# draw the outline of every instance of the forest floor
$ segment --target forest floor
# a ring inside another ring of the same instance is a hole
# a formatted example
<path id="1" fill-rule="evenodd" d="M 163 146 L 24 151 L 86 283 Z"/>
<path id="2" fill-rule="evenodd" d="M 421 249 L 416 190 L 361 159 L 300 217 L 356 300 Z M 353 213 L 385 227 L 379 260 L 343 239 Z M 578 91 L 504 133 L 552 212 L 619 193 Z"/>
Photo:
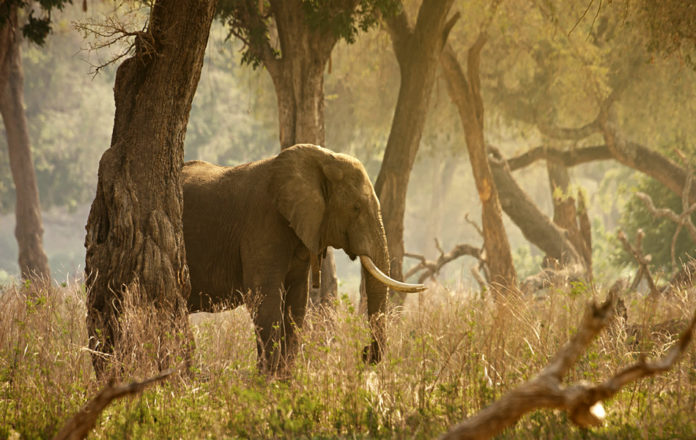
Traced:
<path id="1" fill-rule="evenodd" d="M 268 380 L 256 372 L 256 347 L 250 319 L 245 308 L 212 315 L 192 315 L 191 325 L 196 345 L 192 374 L 170 378 L 137 396 L 116 401 L 101 414 L 91 438 L 433 438 L 539 372 L 575 331 L 587 302 L 595 297 L 603 301 L 605 294 L 580 284 L 548 290 L 543 297 L 510 295 L 500 305 L 466 292 L 451 292 L 435 286 L 423 294 L 413 296 L 402 310 L 389 316 L 388 345 L 384 360 L 377 366 L 365 366 L 361 360 L 361 349 L 369 340 L 366 320 L 344 296 L 333 309 L 310 312 L 302 332 L 300 349 L 290 380 Z M 0 287 L 0 438 L 49 438 L 105 384 L 95 379 L 88 353 L 84 286 L 78 284 L 60 287 L 12 286 Z M 677 439 L 696 438 L 696 349 L 692 345 L 679 363 L 668 373 L 630 384 L 606 404 L 606 425 L 587 431 L 572 426 L 564 412 L 538 411 L 529 414 L 499 437 L 515 439 L 614 438 Z M 624 299 L 626 308 L 589 348 L 564 383 L 601 381 L 645 355 L 650 358 L 663 355 L 676 339 L 696 307 L 696 293 L 693 289 L 655 300 L 628 295 Z M 127 379 L 144 379 L 138 372 Z"/>

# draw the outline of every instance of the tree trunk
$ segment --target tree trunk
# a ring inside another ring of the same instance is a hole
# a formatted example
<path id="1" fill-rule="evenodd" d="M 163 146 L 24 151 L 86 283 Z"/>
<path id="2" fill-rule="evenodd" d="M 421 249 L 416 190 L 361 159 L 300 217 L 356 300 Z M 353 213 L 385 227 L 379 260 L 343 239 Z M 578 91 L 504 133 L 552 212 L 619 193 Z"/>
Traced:
<path id="1" fill-rule="evenodd" d="M 192 100 L 199 80 L 206 45 L 215 7 L 215 1 L 189 0 L 179 2 L 160 0 L 153 4 L 148 30 L 138 34 L 135 41 L 136 54 L 121 64 L 117 71 L 114 89 L 116 112 L 111 144 L 100 160 L 97 193 L 91 208 L 86 229 L 87 322 L 90 348 L 96 352 L 114 353 L 131 342 L 124 339 L 119 322 L 123 304 L 129 300 L 125 295 L 133 295 L 137 306 L 156 309 L 158 321 L 151 334 L 145 335 L 145 339 L 157 346 L 155 355 L 158 368 L 164 368 L 190 353 L 191 336 L 188 328 L 186 300 L 190 291 L 190 283 L 185 258 L 182 221 L 183 205 L 180 171 L 183 164 L 184 138 Z M 104 374 L 107 363 L 104 357 L 93 353 L 93 364 L 98 375 Z"/>
<path id="2" fill-rule="evenodd" d="M 400 70 L 401 82 L 394 116 L 382 164 L 375 185 L 375 190 L 380 200 L 390 259 L 390 276 L 397 280 L 403 280 L 403 263 L 404 249 L 403 236 L 406 196 L 410 175 L 419 146 L 426 118 L 428 105 L 435 80 L 440 56 L 450 30 L 457 20 L 458 14 L 447 21 L 447 16 L 452 5 L 453 0 L 428 0 L 421 3 L 415 27 L 410 27 L 405 10 L 386 21 Z M 403 302 L 403 295 L 392 296 L 396 302 Z"/>
<path id="3" fill-rule="evenodd" d="M 569 175 L 567 169 L 563 164 L 552 161 L 547 161 L 547 168 L 554 210 L 554 215 L 553 219 L 554 223 L 568 232 L 568 238 L 571 243 L 583 260 L 588 278 L 592 279 L 591 237 L 588 243 L 589 226 L 589 219 L 582 226 L 587 230 L 581 231 L 582 215 L 587 215 L 585 209 L 576 208 L 576 201 L 571 192 Z M 584 202 L 581 206 L 584 208 Z"/>
<path id="4" fill-rule="evenodd" d="M 520 229 L 527 240 L 535 245 L 547 255 L 565 264 L 581 262 L 580 257 L 568 237 L 566 231 L 552 222 L 547 216 L 543 214 L 532 200 L 519 186 L 512 176 L 506 163 L 495 149 L 491 148 L 491 153 L 497 157 L 488 157 L 494 181 L 499 194 L 502 208 L 509 217 Z"/>
<path id="5" fill-rule="evenodd" d="M 279 119 L 279 137 L 281 150 L 299 143 L 308 143 L 325 146 L 324 97 L 324 70 L 337 39 L 333 33 L 325 33 L 310 26 L 306 19 L 301 2 L 296 0 L 271 1 L 281 46 L 281 57 L 277 58 L 270 52 L 261 52 L 261 58 L 273 81 L 276 93 Z M 311 288 L 310 301 L 315 304 L 330 304 L 337 296 L 337 279 L 333 249 L 329 248 L 326 256 L 322 261 L 320 289 Z"/>
<path id="6" fill-rule="evenodd" d="M 503 224 L 500 200 L 489 162 L 483 134 L 483 104 L 480 92 L 480 81 L 479 74 L 480 52 L 486 40 L 485 34 L 480 34 L 477 40 L 469 50 L 467 63 L 468 79 L 463 71 L 452 48 L 448 46 L 442 59 L 442 63 L 449 94 L 459 112 L 465 134 L 471 164 L 477 188 L 482 205 L 482 221 L 486 259 L 489 270 L 491 284 L 513 289 L 518 283 L 507 236 Z"/>
<path id="7" fill-rule="evenodd" d="M 44 252 L 42 242 L 43 230 L 37 182 L 32 160 L 26 116 L 24 110 L 23 85 L 24 81 L 20 46 L 21 40 L 19 27 L 17 25 L 17 12 L 15 6 L 2 31 L 1 42 L 6 44 L 2 50 L 4 56 L 0 57 L 4 61 L 1 67 L 0 82 L 0 107 L 6 132 L 10 165 L 16 192 L 16 227 L 15 231 L 19 252 L 19 265 L 22 278 L 27 279 L 36 277 L 45 280 L 50 280 L 50 271 L 47 258 Z"/>

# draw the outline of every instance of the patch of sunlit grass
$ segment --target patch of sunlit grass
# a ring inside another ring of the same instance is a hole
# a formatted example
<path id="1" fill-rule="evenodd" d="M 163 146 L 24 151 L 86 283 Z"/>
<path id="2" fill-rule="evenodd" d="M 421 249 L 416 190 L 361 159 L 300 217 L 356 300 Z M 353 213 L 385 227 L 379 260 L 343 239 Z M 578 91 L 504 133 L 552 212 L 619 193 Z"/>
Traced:
<path id="1" fill-rule="evenodd" d="M 536 375 L 574 332 L 588 299 L 605 296 L 584 286 L 549 290 L 542 300 L 510 293 L 499 304 L 464 292 L 451 292 L 435 285 L 428 292 L 411 297 L 402 310 L 390 312 L 387 350 L 382 364 L 367 367 L 361 361 L 361 351 L 370 339 L 366 321 L 345 296 L 332 307 L 310 311 L 300 335 L 300 344 L 291 379 L 270 381 L 256 372 L 256 345 L 250 318 L 245 308 L 210 315 L 197 314 L 189 318 L 196 345 L 191 374 L 180 376 L 147 390 L 138 397 L 117 401 L 103 413 L 93 434 L 94 438 L 130 437 L 137 438 L 354 438 L 433 438 L 468 414 L 476 412 L 518 384 Z M 75 285 L 61 288 L 31 285 L 6 287 L 0 297 L 0 438 L 8 438 L 14 431 L 27 438 L 48 437 L 101 386 L 92 373 L 90 357 L 84 349 L 87 343 L 83 286 Z M 682 290 L 671 297 L 654 300 L 630 296 L 623 299 L 627 310 L 592 344 L 565 382 L 600 381 L 644 355 L 655 357 L 668 350 L 696 306 L 696 293 Z M 692 347 L 681 362 L 666 374 L 632 384 L 606 404 L 607 426 L 594 430 L 597 438 L 692 438 L 696 436 L 696 350 Z M 526 416 L 502 438 L 582 438 L 585 434 L 572 427 L 563 413 L 539 410 Z M 129 316 L 131 332 L 139 332 L 138 315 Z"/>

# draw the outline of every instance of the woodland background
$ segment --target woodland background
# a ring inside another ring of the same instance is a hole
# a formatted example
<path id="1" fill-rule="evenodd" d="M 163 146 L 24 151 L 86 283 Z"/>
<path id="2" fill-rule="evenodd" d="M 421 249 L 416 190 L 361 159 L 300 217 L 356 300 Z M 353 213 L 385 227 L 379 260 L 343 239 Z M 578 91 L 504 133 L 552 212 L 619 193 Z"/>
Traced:
<path id="1" fill-rule="evenodd" d="M 254 332 L 245 308 L 207 316 L 171 313 L 160 299 L 177 289 L 150 289 L 148 298 L 137 298 L 123 288 L 113 325 L 123 342 L 112 354 L 114 368 L 124 380 L 155 375 L 166 364 L 187 356 L 189 370 L 134 398 L 117 401 L 95 419 L 94 438 L 403 438 L 433 438 L 530 383 L 538 385 L 568 339 L 575 342 L 550 390 L 561 394 L 560 412 L 538 409 L 538 399 L 506 423 L 500 438 L 693 438 L 696 434 L 696 351 L 687 347 L 696 321 L 693 270 L 696 230 L 692 222 L 696 196 L 690 185 L 695 157 L 696 3 L 677 1 L 418 1 L 362 0 L 351 4 L 364 8 L 398 6 L 400 14 L 357 21 L 327 21 L 339 39 L 323 72 L 326 147 L 358 156 L 376 185 L 391 135 L 404 137 L 418 151 L 410 177 L 390 192 L 407 191 L 403 236 L 406 252 L 434 260 L 463 243 L 469 254 L 443 266 L 426 293 L 414 295 L 388 313 L 385 360 L 374 367 L 362 363 L 360 349 L 369 338 L 367 321 L 357 313 L 359 268 L 337 251 L 339 295 L 323 307 L 312 308 L 304 325 L 295 365 L 289 380 L 270 380 L 256 371 Z M 61 5 L 50 12 L 52 31 L 41 45 L 21 42 L 24 104 L 45 232 L 43 241 L 54 283 L 20 280 L 14 226 L 15 194 L 3 135 L 0 144 L 0 438 L 51 438 L 92 396 L 110 386 L 94 374 L 88 343 L 89 290 L 83 279 L 87 215 L 96 191 L 99 160 L 111 141 L 129 133 L 115 128 L 114 94 L 127 113 L 129 87 L 115 85 L 116 69 L 133 40 L 96 37 L 94 30 L 127 32 L 141 44 L 162 30 L 157 21 L 144 33 L 150 5 L 83 1 L 81 5 L 45 0 L 40 7 Z M 259 37 L 238 27 L 243 11 L 265 11 L 269 2 L 222 2 L 212 26 L 185 138 L 184 158 L 234 165 L 273 155 L 279 151 L 279 124 L 275 90 L 262 59 L 239 40 Z M 649 379 L 626 383 L 590 402 L 605 401 L 608 417 L 589 432 L 565 397 L 588 383 L 601 384 L 629 365 L 641 374 L 663 373 Z M 405 110 L 425 119 L 422 136 L 391 129 L 401 85 L 419 76 L 434 78 L 431 98 Z M 512 264 L 504 264 L 505 248 L 484 256 L 489 270 L 519 280 L 519 288 L 480 288 L 482 236 L 489 232 L 487 243 L 510 242 Z M 474 181 L 483 163 L 493 171 L 504 214 L 502 235 L 485 203 L 492 193 Z M 681 226 L 668 219 L 656 219 L 639 197 L 642 191 L 659 207 L 681 214 Z M 408 33 L 440 7 L 440 35 Z M 321 27 L 323 7 L 340 3 L 305 0 L 291 4 L 308 8 Z M 134 54 L 130 69 L 162 63 L 146 51 Z M 438 62 L 415 50 L 425 40 L 443 54 Z M 0 3 L 0 12 L 37 4 L 16 0 Z M 161 10 L 182 21 L 181 11 L 164 2 Z M 624 232 L 630 243 L 643 242 L 634 256 L 622 240 Z M 644 359 L 671 359 L 666 368 L 658 368 Z M 188 3 L 206 10 L 211 19 L 213 2 Z M 406 256 L 404 274 L 419 261 Z M 179 271 L 149 271 L 164 278 Z M 172 110 L 168 122 L 186 116 Z M 585 305 L 608 296 L 603 306 Z M 514 191 L 515 181 L 530 198 Z M 0 100 L 6 122 L 7 102 Z M 125 249 L 121 263 L 132 258 Z"/>
<path id="2" fill-rule="evenodd" d="M 602 143 L 600 133 L 578 140 L 559 140 L 547 138 L 538 126 L 551 123 L 559 127 L 577 127 L 592 121 L 602 101 L 618 86 L 623 90 L 613 106 L 621 136 L 678 160 L 674 150 L 681 150 L 690 161 L 693 156 L 695 75 L 690 53 L 684 48 L 667 55 L 656 51 L 660 43 L 643 26 L 630 5 L 601 7 L 580 0 L 559 7 L 547 2 L 503 2 L 493 17 L 481 58 L 481 85 L 484 102 L 486 142 L 500 148 L 506 159 L 540 145 L 569 148 Z M 117 12 L 111 4 L 93 2 L 85 13 L 76 6 L 53 12 L 53 32 L 42 46 L 23 43 L 26 112 L 44 219 L 44 243 L 54 278 L 63 281 L 80 272 L 84 264 L 83 236 L 88 208 L 95 194 L 97 161 L 110 140 L 114 111 L 112 93 L 115 67 L 110 64 L 94 75 L 94 68 L 120 48 L 90 51 L 88 42 L 73 25 Z M 195 96 L 185 143 L 185 159 L 199 159 L 231 165 L 266 157 L 277 152 L 277 112 L 272 84 L 266 71 L 241 64 L 242 46 L 219 21 L 214 21 L 198 90 Z M 405 251 L 436 258 L 435 238 L 445 250 L 461 242 L 479 246 L 482 238 L 464 218 L 465 214 L 480 224 L 480 204 L 471 174 L 461 122 L 450 100 L 442 74 L 438 74 L 416 163 L 411 176 L 405 220 Z M 357 156 L 375 179 L 388 135 L 399 84 L 399 72 L 387 31 L 376 27 L 349 44 L 341 40 L 333 52 L 325 78 L 326 147 Z M 672 272 L 668 245 L 676 226 L 668 220 L 655 220 L 633 195 L 638 190 L 646 192 L 662 205 L 680 211 L 680 198 L 643 174 L 607 159 L 569 168 L 572 188 L 585 192 L 592 226 L 594 273 L 600 279 L 614 279 L 635 263 L 614 237 L 620 227 L 631 237 L 639 227 L 645 228 L 644 251 L 652 255 L 652 270 Z M 0 280 L 18 275 L 13 224 L 14 191 L 6 154 L 0 162 Z M 488 13 L 487 2 L 467 2 L 453 6 L 465 16 L 452 29 L 449 42 L 463 55 Z M 547 215 L 553 216 L 552 194 L 543 160 L 514 173 L 515 179 Z M 538 272 L 544 253 L 524 239 L 518 228 L 504 217 L 519 278 Z M 476 261 L 466 257 L 448 265 L 438 281 L 452 287 L 472 285 L 469 269 Z M 349 286 L 356 286 L 359 271 L 338 251 L 339 278 Z M 678 241 L 677 255 L 681 262 L 694 247 L 684 229 Z M 147 12 L 129 12 L 126 19 L 137 21 Z M 5 136 L 0 136 L 0 146 L 6 151 Z M 408 5 L 414 17 L 417 3 Z M 406 259 L 406 268 L 415 261 Z"/>

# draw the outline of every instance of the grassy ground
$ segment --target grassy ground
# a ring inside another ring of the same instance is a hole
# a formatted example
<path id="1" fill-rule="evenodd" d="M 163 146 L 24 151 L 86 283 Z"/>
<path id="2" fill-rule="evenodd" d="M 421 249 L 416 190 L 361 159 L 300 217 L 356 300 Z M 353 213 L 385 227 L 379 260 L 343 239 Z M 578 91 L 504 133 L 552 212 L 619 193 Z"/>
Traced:
<path id="1" fill-rule="evenodd" d="M 459 292 L 453 293 L 434 288 L 419 297 L 415 295 L 400 315 L 390 316 L 387 356 L 378 367 L 363 366 L 359 355 L 368 338 L 365 320 L 345 298 L 333 310 L 313 313 L 307 319 L 293 377 L 286 381 L 268 381 L 255 371 L 255 346 L 250 320 L 245 309 L 191 318 L 196 345 L 193 376 L 174 378 L 135 397 L 116 402 L 103 413 L 91 438 L 434 438 L 466 415 L 476 412 L 509 389 L 536 374 L 572 334 L 593 291 L 577 285 L 572 288 L 551 290 L 545 300 L 512 296 L 500 307 Z M 94 377 L 86 344 L 84 289 L 79 285 L 48 289 L 31 285 L 5 287 L 0 297 L 0 438 L 48 438 L 102 386 Z M 586 432 L 573 427 L 562 412 L 540 411 L 529 414 L 513 428 L 502 434 L 502 438 L 648 438 L 653 439 L 696 438 L 696 350 L 692 346 L 679 364 L 667 374 L 630 385 L 605 405 L 608 414 L 606 426 Z M 629 296 L 626 300 L 628 322 L 620 318 L 593 344 L 566 381 L 599 381 L 636 360 L 641 352 L 653 357 L 665 353 L 696 306 L 696 293 L 683 292 L 673 297 L 653 302 Z"/>

